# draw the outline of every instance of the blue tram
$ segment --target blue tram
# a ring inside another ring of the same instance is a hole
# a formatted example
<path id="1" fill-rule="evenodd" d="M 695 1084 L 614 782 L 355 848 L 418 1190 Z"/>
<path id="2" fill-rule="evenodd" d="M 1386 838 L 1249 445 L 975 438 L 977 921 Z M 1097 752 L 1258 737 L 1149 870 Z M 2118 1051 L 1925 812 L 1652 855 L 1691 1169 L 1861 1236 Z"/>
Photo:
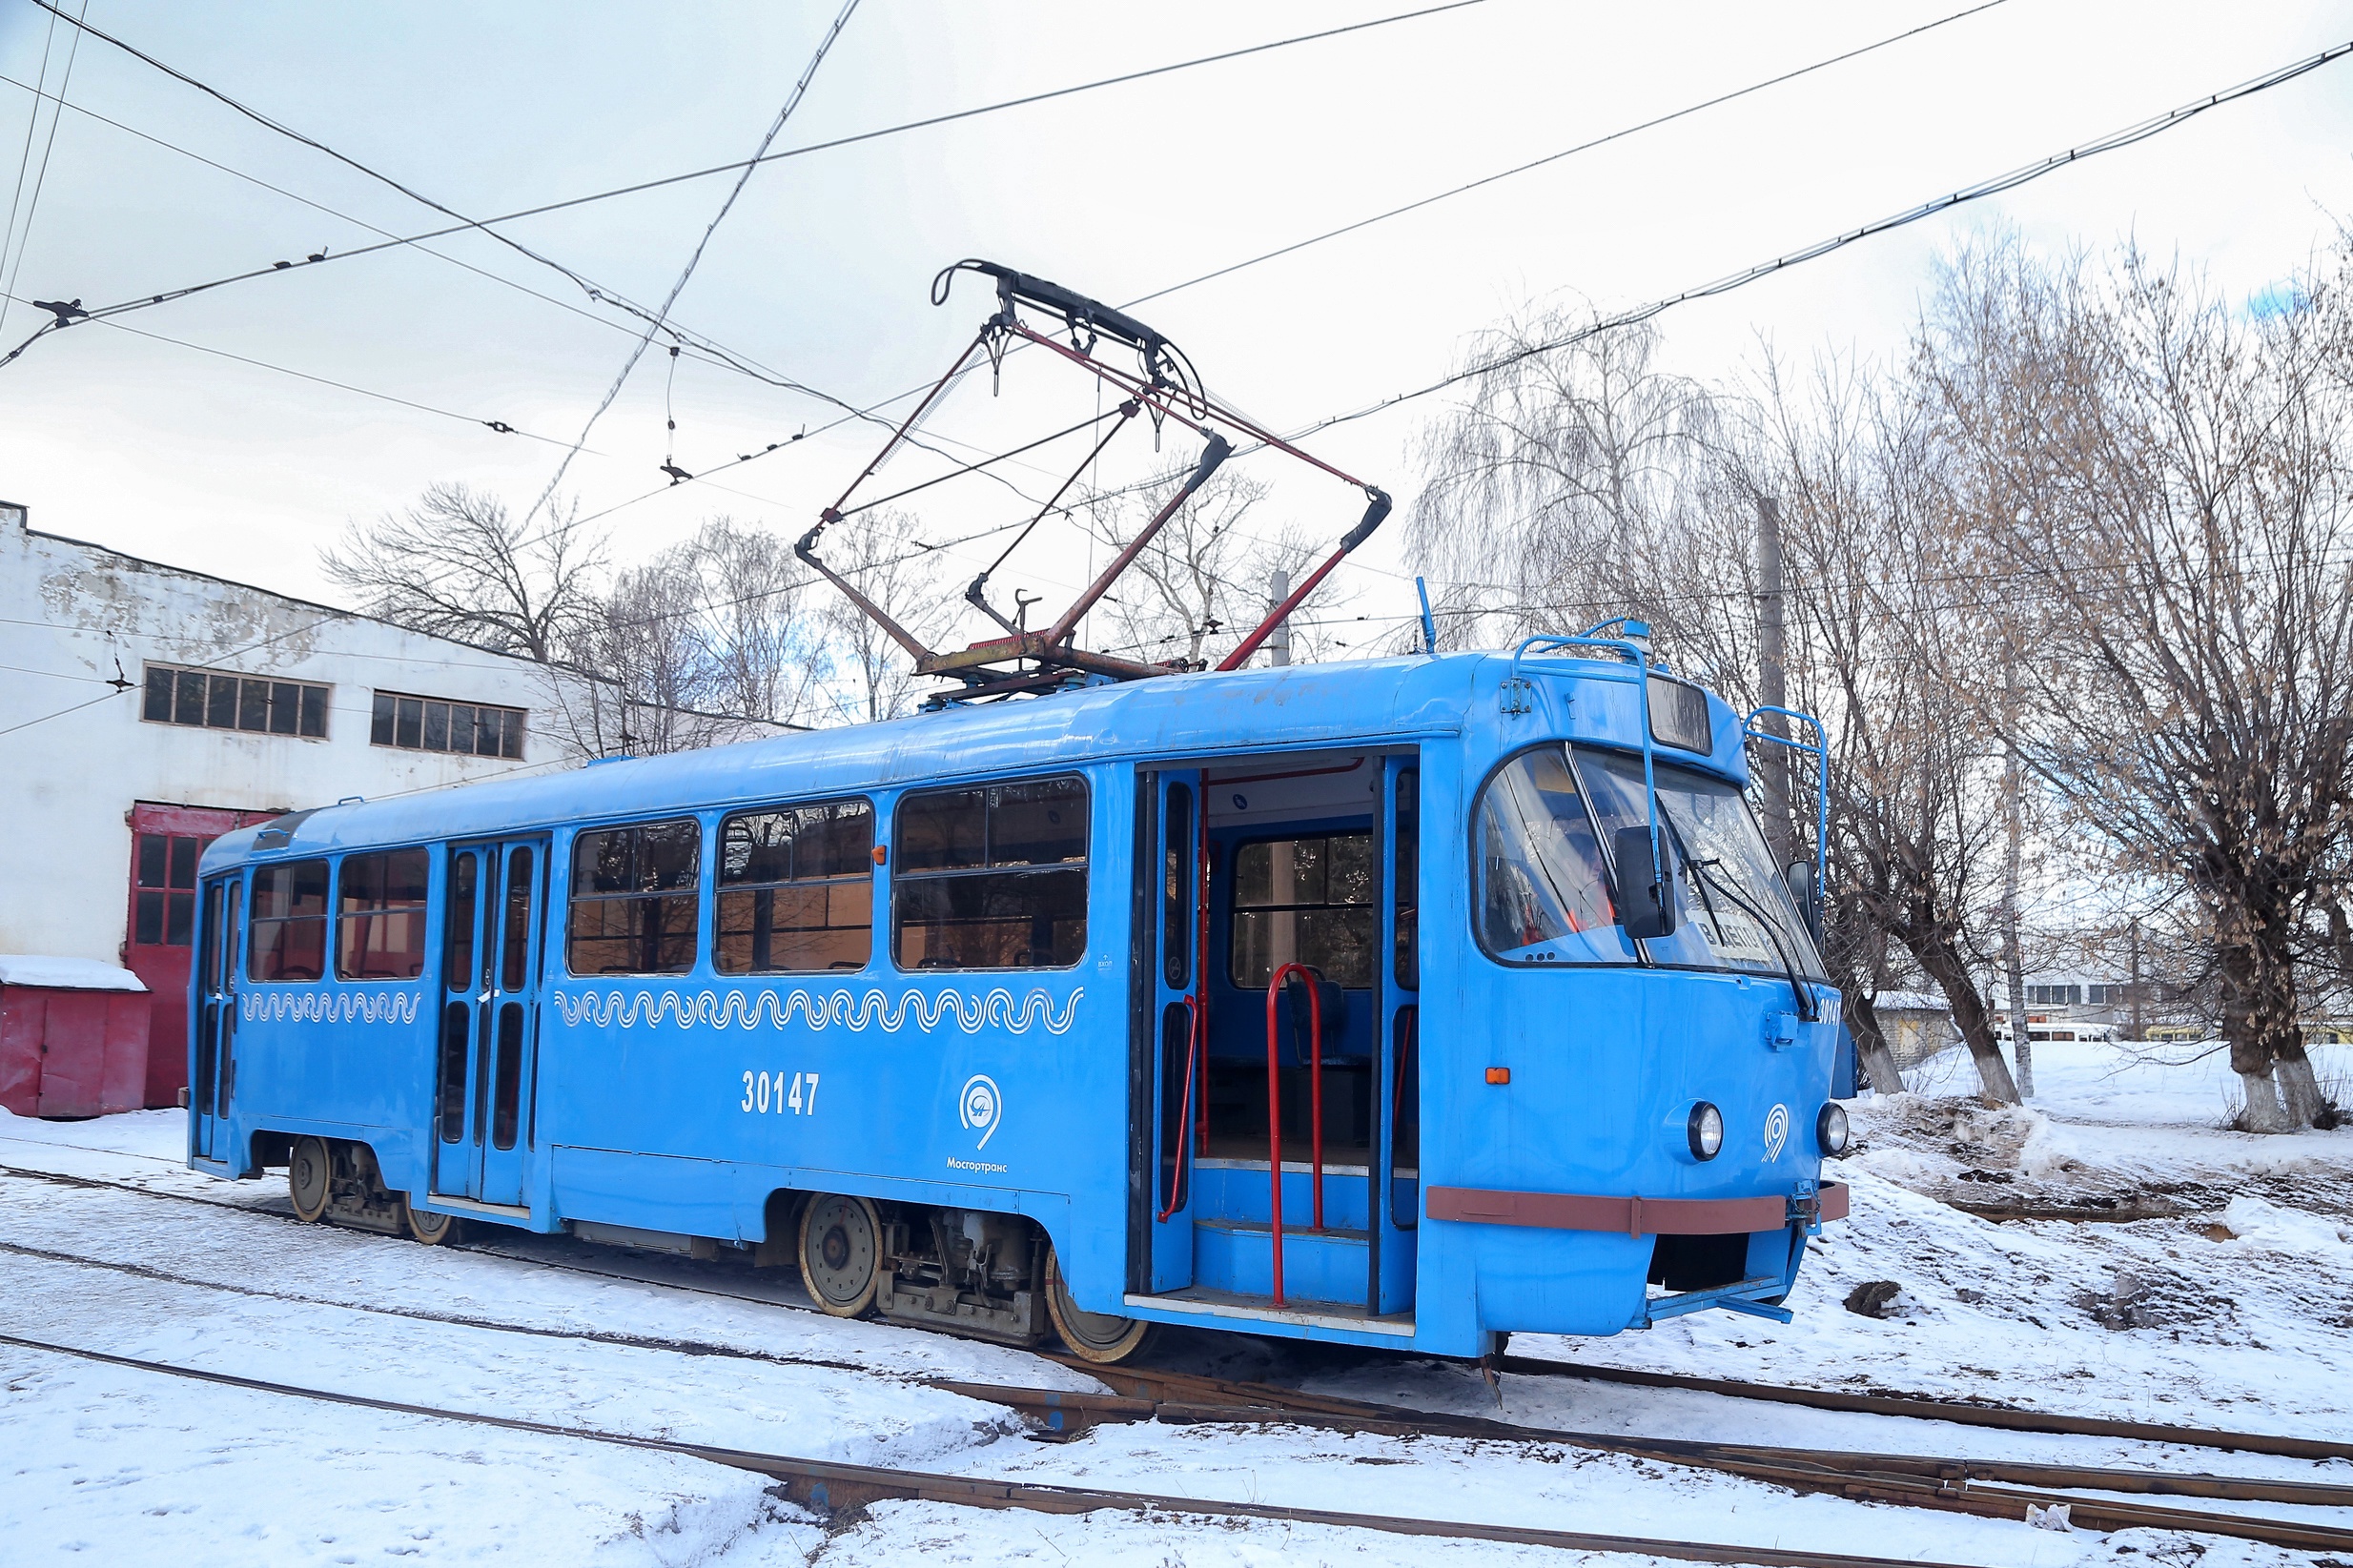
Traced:
<path id="1" fill-rule="evenodd" d="M 1115 1361 L 1164 1322 L 1471 1356 L 1515 1330 L 1603 1335 L 1706 1306 L 1780 1317 L 1810 1235 L 1846 1208 L 1819 1163 L 1847 1138 L 1831 1089 L 1838 1007 L 1811 937 L 1813 865 L 1777 868 L 1742 793 L 1757 723 L 1652 663 L 1641 636 L 1545 640 L 1518 651 L 1185 675 L 291 815 L 220 839 L 205 854 L 192 1028 L 190 1163 L 227 1178 L 285 1167 L 297 1212 L 440 1241 L 467 1222 L 796 1268 L 819 1307 L 1028 1344 L 1055 1334 L 1084 1357 Z"/>

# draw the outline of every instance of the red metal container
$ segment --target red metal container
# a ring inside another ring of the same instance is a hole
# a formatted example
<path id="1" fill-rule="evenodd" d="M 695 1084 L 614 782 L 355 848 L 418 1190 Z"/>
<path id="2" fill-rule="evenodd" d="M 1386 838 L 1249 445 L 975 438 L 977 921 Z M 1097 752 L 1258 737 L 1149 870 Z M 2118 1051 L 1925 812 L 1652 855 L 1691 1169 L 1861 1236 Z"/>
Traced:
<path id="1" fill-rule="evenodd" d="M 92 961 L 0 955 L 0 1107 L 22 1116 L 86 1117 L 139 1109 L 145 1104 L 153 995 L 128 971 Z"/>

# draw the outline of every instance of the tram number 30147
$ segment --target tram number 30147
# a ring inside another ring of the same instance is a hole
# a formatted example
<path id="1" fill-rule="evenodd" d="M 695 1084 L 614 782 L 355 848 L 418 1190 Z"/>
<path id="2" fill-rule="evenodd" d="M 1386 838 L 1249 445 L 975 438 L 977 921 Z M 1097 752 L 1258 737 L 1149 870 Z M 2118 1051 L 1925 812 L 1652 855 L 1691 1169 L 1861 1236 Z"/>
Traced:
<path id="1" fill-rule="evenodd" d="M 747 1113 L 772 1113 L 813 1114 L 820 1075 L 814 1072 L 790 1074 L 788 1089 L 785 1072 L 768 1073 L 747 1070 L 743 1073 L 744 1091 L 740 1109 Z"/>

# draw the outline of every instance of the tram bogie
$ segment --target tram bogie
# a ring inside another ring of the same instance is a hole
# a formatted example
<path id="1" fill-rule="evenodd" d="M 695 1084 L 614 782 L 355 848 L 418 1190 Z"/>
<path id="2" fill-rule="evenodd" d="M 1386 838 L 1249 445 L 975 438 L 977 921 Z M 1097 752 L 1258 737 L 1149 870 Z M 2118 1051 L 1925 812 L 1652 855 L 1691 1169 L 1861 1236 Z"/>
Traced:
<path id="1" fill-rule="evenodd" d="M 419 1234 L 456 1219 L 792 1266 L 824 1309 L 1115 1358 L 1160 1322 L 1476 1355 L 1508 1331 L 1607 1334 L 1702 1307 L 1779 1315 L 1810 1233 L 1844 1208 L 1819 1174 L 1838 1002 L 1743 797 L 1749 727 L 1718 700 L 1653 672 L 1634 643 L 1603 640 L 1560 657 L 1462 655 L 1161 680 L 306 814 L 219 840 L 205 859 L 192 1048 L 191 1163 L 233 1177 L 290 1159 L 317 1198 L 316 1145 L 329 1151 L 330 1219 Z M 1654 886 L 1627 887 L 1655 846 Z"/>

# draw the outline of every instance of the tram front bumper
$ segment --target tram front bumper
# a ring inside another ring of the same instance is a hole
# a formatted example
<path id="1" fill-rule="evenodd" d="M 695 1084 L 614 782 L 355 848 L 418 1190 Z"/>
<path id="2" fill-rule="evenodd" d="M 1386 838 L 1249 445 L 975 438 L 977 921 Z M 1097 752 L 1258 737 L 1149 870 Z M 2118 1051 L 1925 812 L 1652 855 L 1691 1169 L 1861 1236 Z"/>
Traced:
<path id="1" fill-rule="evenodd" d="M 1714 1199 L 1696 1199 L 1536 1192 L 1433 1186 L 1426 1196 L 1428 1217 L 1439 1220 L 1637 1235 L 1708 1235 L 1777 1230 L 1795 1222 L 1812 1226 L 1848 1217 L 1849 1190 L 1845 1183 L 1823 1183 L 1817 1193 Z"/>

